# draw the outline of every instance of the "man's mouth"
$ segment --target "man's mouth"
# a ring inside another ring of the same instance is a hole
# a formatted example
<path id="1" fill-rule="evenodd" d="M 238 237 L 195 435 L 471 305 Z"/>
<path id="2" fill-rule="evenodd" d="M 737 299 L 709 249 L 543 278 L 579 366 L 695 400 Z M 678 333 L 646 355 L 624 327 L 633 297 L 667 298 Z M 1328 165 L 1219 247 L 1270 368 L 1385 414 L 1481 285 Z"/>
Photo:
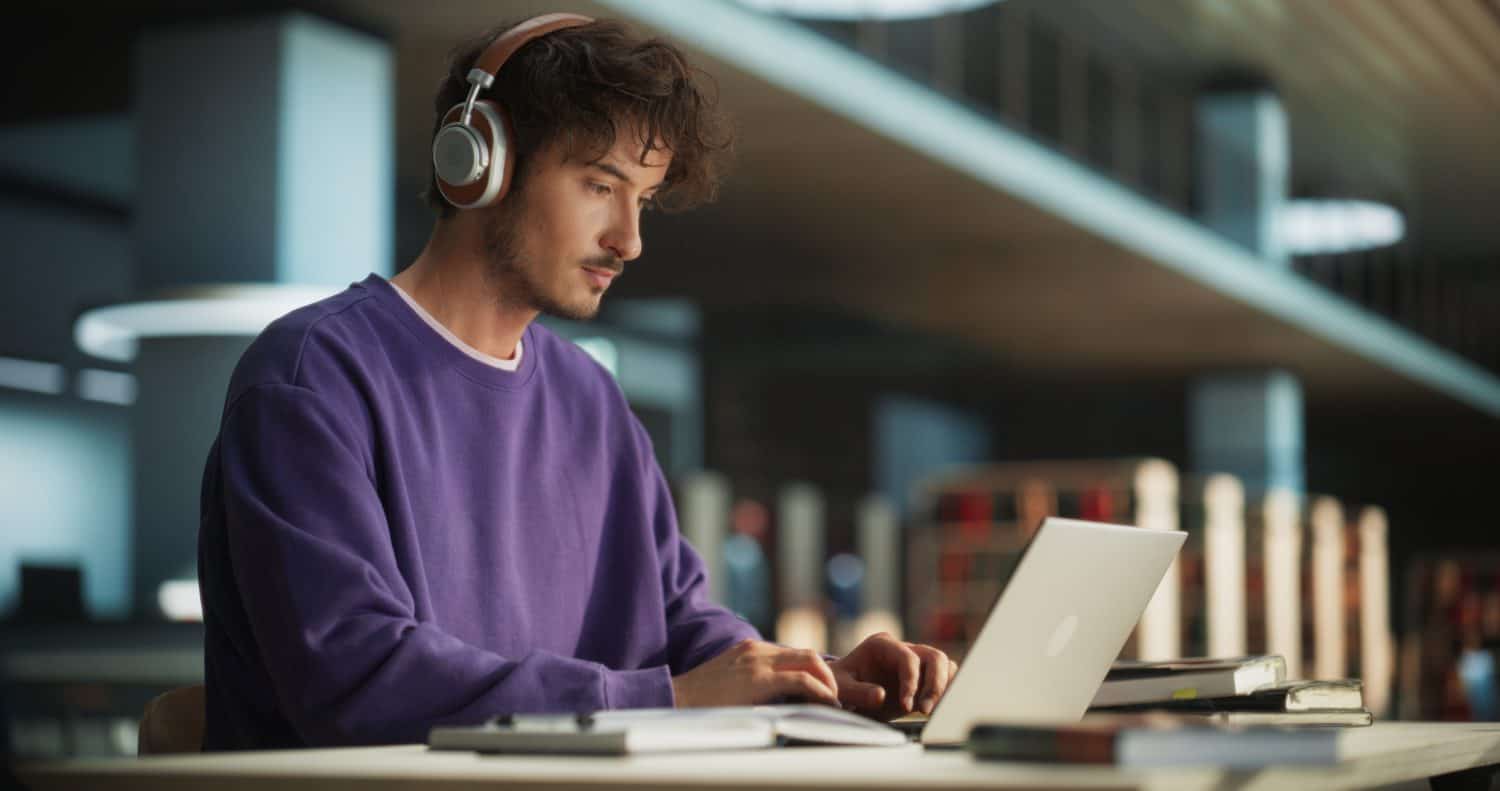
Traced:
<path id="1" fill-rule="evenodd" d="M 584 266 L 583 269 L 588 277 L 596 287 L 603 289 L 608 287 L 618 272 L 614 270 L 601 267 L 589 266 Z"/>

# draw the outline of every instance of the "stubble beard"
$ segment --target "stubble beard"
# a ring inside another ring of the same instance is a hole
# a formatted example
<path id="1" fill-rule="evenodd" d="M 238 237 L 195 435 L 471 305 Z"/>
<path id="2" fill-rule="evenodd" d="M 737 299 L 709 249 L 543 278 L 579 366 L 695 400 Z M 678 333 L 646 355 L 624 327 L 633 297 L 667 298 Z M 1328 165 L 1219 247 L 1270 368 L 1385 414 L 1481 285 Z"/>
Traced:
<path id="1" fill-rule="evenodd" d="M 498 305 L 536 310 L 560 318 L 577 321 L 589 321 L 597 315 L 601 302 L 600 298 L 584 298 L 574 303 L 566 302 L 557 295 L 548 293 L 538 262 L 527 253 L 524 227 L 525 207 L 518 195 L 513 195 L 511 204 L 500 207 L 485 225 L 483 238 L 486 279 Z"/>

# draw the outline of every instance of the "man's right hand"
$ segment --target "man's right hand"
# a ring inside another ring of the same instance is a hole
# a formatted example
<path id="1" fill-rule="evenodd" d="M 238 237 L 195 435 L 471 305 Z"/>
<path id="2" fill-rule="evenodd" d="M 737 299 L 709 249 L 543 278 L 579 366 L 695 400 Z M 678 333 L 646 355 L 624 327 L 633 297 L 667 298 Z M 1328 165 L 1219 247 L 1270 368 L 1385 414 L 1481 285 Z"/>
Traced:
<path id="1" fill-rule="evenodd" d="M 839 707 L 837 683 L 831 669 L 819 654 L 813 651 L 787 648 L 779 645 L 747 639 L 693 669 L 672 679 L 676 707 L 758 705 L 786 697 L 803 698 Z"/>

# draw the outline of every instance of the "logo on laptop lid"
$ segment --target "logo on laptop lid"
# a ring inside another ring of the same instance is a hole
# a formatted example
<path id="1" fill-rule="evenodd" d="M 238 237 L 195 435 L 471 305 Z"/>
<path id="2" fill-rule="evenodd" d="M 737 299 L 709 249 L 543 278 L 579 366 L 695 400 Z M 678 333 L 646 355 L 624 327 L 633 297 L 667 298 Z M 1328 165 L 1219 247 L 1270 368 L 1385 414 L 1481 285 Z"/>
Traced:
<path id="1" fill-rule="evenodd" d="M 1046 648 L 1046 657 L 1051 658 L 1056 657 L 1062 653 L 1076 632 L 1079 621 L 1078 615 L 1069 615 L 1059 623 L 1048 640 Z"/>

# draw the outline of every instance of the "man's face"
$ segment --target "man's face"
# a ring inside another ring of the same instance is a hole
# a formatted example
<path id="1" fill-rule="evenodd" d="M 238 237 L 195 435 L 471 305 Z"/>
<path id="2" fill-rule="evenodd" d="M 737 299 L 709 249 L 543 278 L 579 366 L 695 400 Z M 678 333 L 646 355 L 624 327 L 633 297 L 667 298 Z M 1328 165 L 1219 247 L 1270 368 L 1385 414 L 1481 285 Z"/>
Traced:
<path id="1" fill-rule="evenodd" d="M 604 292 L 626 263 L 640 256 L 642 249 L 639 225 L 641 208 L 654 196 L 666 174 L 671 154 L 655 150 L 642 166 L 637 135 L 620 135 L 614 147 L 596 162 L 566 160 L 556 147 L 537 150 L 521 189 L 511 193 L 485 218 L 484 249 L 489 272 L 503 301 L 568 319 L 585 320 L 595 317 Z"/>

